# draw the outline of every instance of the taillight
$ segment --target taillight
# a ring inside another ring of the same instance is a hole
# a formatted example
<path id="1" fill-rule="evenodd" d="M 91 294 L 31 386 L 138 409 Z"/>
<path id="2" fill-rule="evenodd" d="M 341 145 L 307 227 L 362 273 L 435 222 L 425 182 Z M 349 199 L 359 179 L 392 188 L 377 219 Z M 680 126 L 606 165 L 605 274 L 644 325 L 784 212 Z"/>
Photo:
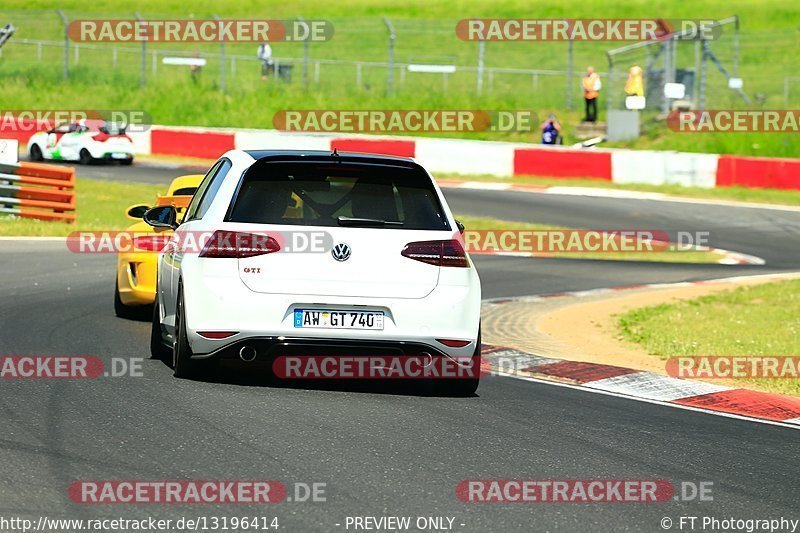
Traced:
<path id="1" fill-rule="evenodd" d="M 235 331 L 197 331 L 198 335 L 208 339 L 217 340 L 225 339 L 233 336 L 239 333 Z"/>
<path id="2" fill-rule="evenodd" d="M 92 140 L 99 142 L 105 142 L 110 136 L 109 134 L 102 132 L 100 132 L 92 136 Z"/>
<path id="3" fill-rule="evenodd" d="M 138 236 L 133 238 L 133 245 L 136 249 L 154 252 L 159 252 L 165 247 L 170 240 L 171 236 L 169 235 L 153 235 L 151 236 Z"/>
<path id="4" fill-rule="evenodd" d="M 437 240 L 435 241 L 420 241 L 408 243 L 404 248 L 401 253 L 404 257 L 430 264 L 438 266 L 459 267 L 469 267 L 466 254 L 460 242 L 456 240 Z"/>
<path id="5" fill-rule="evenodd" d="M 460 348 L 468 345 L 472 342 L 467 340 L 447 339 L 435 339 L 440 343 L 444 345 L 449 347 Z"/>
<path id="6" fill-rule="evenodd" d="M 263 234 L 256 234 L 218 230 L 209 238 L 199 257 L 218 258 L 247 258 L 276 252 L 280 250 L 280 245 L 274 238 Z"/>

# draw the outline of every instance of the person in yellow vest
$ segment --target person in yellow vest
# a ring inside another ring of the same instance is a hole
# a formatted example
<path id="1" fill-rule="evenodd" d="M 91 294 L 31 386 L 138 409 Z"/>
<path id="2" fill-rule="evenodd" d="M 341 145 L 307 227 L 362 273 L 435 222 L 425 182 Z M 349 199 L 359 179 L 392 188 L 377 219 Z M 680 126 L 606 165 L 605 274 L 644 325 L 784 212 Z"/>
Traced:
<path id="1" fill-rule="evenodd" d="M 625 92 L 628 96 L 644 96 L 643 79 L 643 74 L 642 69 L 637 65 L 633 65 L 629 71 L 629 76 L 624 88 Z"/>
<path id="2" fill-rule="evenodd" d="M 585 108 L 586 115 L 584 120 L 587 122 L 597 122 L 597 100 L 601 86 L 600 76 L 595 72 L 593 67 L 589 66 L 587 70 L 587 74 L 582 80 L 582 85 L 584 90 Z"/>

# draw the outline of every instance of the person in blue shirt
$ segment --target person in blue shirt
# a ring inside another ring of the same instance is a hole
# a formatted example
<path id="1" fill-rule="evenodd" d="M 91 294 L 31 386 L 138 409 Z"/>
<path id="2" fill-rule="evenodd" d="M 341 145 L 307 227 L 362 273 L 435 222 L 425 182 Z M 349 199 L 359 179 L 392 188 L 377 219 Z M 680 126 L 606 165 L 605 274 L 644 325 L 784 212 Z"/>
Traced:
<path id="1" fill-rule="evenodd" d="M 561 127 L 554 114 L 550 114 L 545 122 L 543 122 L 541 126 L 542 136 L 542 144 L 548 144 L 553 145 L 558 144 L 562 144 L 561 135 Z"/>

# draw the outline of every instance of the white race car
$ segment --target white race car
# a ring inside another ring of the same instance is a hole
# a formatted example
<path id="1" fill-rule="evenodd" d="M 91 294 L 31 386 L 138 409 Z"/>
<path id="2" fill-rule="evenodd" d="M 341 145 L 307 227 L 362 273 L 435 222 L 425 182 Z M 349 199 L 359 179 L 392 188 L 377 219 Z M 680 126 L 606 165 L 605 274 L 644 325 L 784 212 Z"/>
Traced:
<path id="1" fill-rule="evenodd" d="M 198 188 L 179 226 L 172 205 L 150 208 L 143 219 L 153 226 L 174 228 L 174 235 L 160 255 L 151 340 L 152 357 L 172 357 L 176 377 L 190 377 L 222 358 L 270 361 L 286 353 L 324 356 L 370 354 L 445 358 L 447 364 L 480 366 L 480 281 L 475 267 L 464 249 L 457 223 L 432 176 L 411 158 L 311 151 L 232 151 L 227 152 L 213 165 Z M 478 372 L 465 377 L 432 380 L 448 393 L 472 395 L 478 385 Z M 315 239 L 309 233 L 323 235 L 324 250 L 311 250 L 297 245 Z M 195 247 L 191 245 L 205 236 L 205 241 Z"/>
<path id="2" fill-rule="evenodd" d="M 53 160 L 77 161 L 84 165 L 100 160 L 115 160 L 124 165 L 132 164 L 135 154 L 134 146 L 130 137 L 124 131 L 107 124 L 94 125 L 95 121 L 86 121 L 91 124 L 73 122 L 61 124 L 45 132 L 38 132 L 31 137 L 28 142 L 28 153 L 32 161 Z"/>

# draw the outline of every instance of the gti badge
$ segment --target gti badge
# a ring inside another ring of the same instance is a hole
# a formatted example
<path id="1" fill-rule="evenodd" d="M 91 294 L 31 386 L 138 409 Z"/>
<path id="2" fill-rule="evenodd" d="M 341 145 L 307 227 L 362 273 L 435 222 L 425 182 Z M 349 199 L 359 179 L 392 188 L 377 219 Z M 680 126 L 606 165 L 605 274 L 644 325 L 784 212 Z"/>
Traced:
<path id="1" fill-rule="evenodd" d="M 351 249 L 349 245 L 345 243 L 340 243 L 335 245 L 331 251 L 331 253 L 334 259 L 341 262 L 348 260 L 351 254 Z"/>

